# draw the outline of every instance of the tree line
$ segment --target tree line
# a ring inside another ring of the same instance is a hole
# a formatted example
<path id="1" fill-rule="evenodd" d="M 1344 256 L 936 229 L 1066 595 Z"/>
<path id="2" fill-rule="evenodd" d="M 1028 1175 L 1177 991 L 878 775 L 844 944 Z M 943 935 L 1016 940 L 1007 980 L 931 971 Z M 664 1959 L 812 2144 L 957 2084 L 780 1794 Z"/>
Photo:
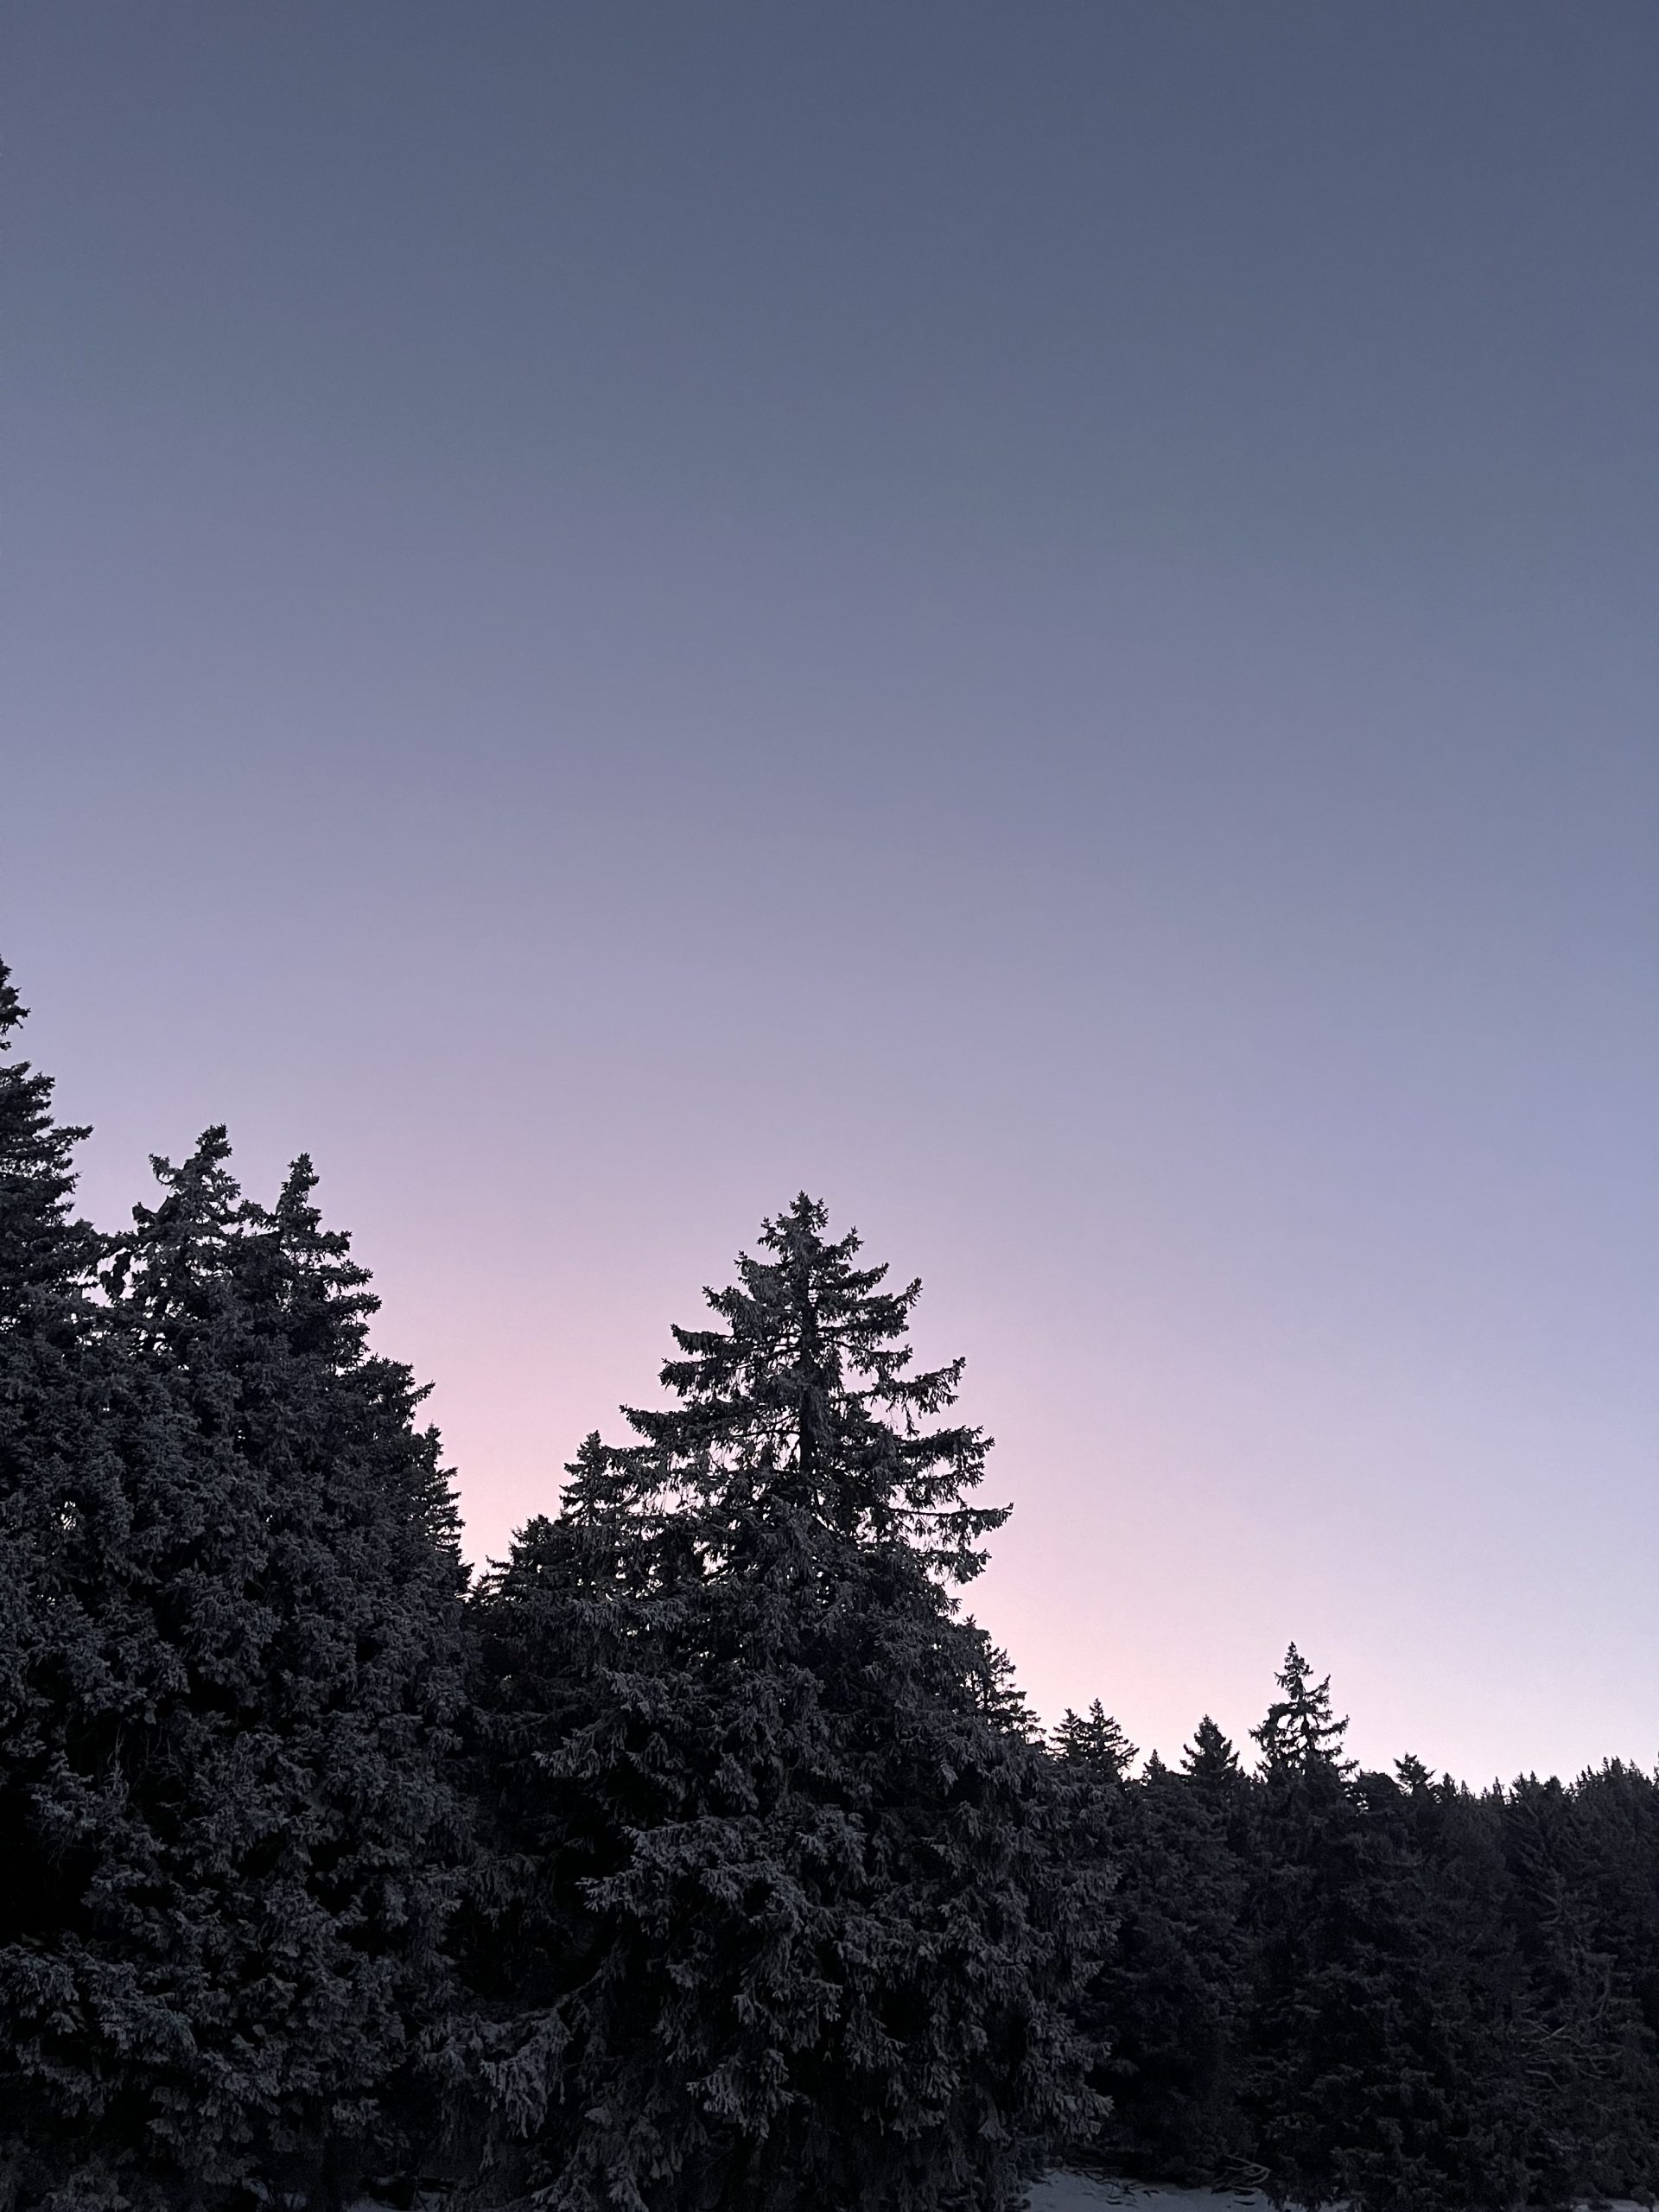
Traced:
<path id="1" fill-rule="evenodd" d="M 918 1285 L 895 1289 L 806 1196 L 778 1214 L 662 1370 L 663 1407 L 627 1411 L 627 1442 L 584 1442 L 550 1512 L 475 1579 L 461 1565 L 453 1486 L 410 1371 L 371 1348 L 368 1277 L 320 1213 L 303 1157 L 269 1207 L 244 1195 L 217 1128 L 112 1236 L 73 1217 L 73 1129 L 54 1120 L 50 1083 L 11 1051 L 24 1009 L 0 968 L 0 2212 L 331 2211 L 365 2192 L 407 2205 L 424 2181 L 478 2202 L 564 2212 L 998 2212 L 1045 2160 L 1146 2177 L 1260 2182 L 1278 2201 L 1440 2212 L 1651 2190 L 1659 2179 L 1659 1786 L 1628 1765 L 1475 1795 L 1408 1758 L 1389 1776 L 1355 1769 L 1324 1683 L 1292 1648 L 1248 1762 L 1206 1718 L 1175 1769 L 1138 1755 L 1099 1704 L 1044 1734 L 1001 1653 L 962 1605 L 1004 1511 L 977 1502 L 988 1440 L 951 1417 L 962 1363 L 918 1371 L 907 1338 Z"/>

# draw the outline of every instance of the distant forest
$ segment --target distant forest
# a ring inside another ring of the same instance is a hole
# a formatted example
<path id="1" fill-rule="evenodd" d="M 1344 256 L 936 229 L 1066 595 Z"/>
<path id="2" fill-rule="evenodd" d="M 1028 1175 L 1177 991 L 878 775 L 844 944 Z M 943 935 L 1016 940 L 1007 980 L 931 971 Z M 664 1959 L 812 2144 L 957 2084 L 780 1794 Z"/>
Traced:
<path id="1" fill-rule="evenodd" d="M 1403 1758 L 1391 1774 L 1355 1769 L 1327 1686 L 1293 1647 L 1252 1743 L 1240 1750 L 1204 1718 L 1176 1769 L 1139 1756 L 1100 1704 L 1044 1734 L 999 1651 L 960 1603 L 1003 1516 L 976 1503 L 987 1440 L 950 1419 L 961 1364 L 918 1372 L 906 1344 L 917 1284 L 895 1289 L 805 1195 L 778 1214 L 662 1370 L 668 1410 L 627 1412 L 626 1441 L 583 1443 L 550 1513 L 476 1579 L 461 1564 L 453 1487 L 410 1371 L 370 1349 L 368 1278 L 319 1213 L 304 1158 L 269 1206 L 243 1196 L 216 1128 L 113 1236 L 73 1217 L 73 1129 L 54 1122 L 50 1084 L 12 1051 L 24 1009 L 0 966 L 0 2212 L 284 2212 L 444 2188 L 463 2202 L 601 2212 L 998 2212 L 1045 2164 L 1263 2185 L 1277 2201 L 1436 2212 L 1646 2193 L 1659 2184 L 1659 1785 L 1627 1765 L 1475 1793 Z"/>

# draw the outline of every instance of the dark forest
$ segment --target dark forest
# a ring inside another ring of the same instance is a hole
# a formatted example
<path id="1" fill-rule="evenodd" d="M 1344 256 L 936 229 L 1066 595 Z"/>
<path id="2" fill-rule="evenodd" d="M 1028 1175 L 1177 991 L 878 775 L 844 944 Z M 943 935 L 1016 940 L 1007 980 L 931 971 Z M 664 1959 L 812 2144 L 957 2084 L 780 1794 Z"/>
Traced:
<path id="1" fill-rule="evenodd" d="M 1101 1701 L 1045 1732 L 964 1599 L 1005 1512 L 977 1502 L 988 1440 L 950 1418 L 962 1366 L 918 1372 L 907 1346 L 917 1283 L 898 1287 L 804 1194 L 772 1218 L 661 1371 L 668 1409 L 626 1413 L 626 1442 L 590 1436 L 502 1562 L 467 1573 L 451 1478 L 410 1372 L 370 1347 L 373 1295 L 302 1157 L 269 1206 L 243 1194 L 223 1129 L 210 1129 L 116 1235 L 74 1216 L 73 1129 L 54 1122 L 50 1083 L 16 1053 L 24 1008 L 0 965 L 0 2208 L 337 2208 L 367 2194 L 407 2207 L 422 2190 L 552 2212 L 910 2212 L 1011 2206 L 1045 2165 L 1263 2187 L 1277 2202 L 1412 2212 L 1564 2203 L 1659 2187 L 1659 1783 L 1628 1764 L 1474 1791 L 1407 1754 L 1386 1774 L 1357 1768 L 1327 1681 L 1293 1646 L 1245 1746 L 1200 1716 L 1178 1766 L 1140 1757 Z"/>

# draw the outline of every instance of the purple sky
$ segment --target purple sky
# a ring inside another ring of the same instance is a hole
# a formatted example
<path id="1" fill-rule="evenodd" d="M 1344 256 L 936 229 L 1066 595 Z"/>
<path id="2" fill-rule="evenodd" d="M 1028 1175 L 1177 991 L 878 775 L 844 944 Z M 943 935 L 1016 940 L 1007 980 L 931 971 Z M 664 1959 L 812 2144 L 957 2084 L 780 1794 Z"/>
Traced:
<path id="1" fill-rule="evenodd" d="M 1046 1713 L 1096 1696 L 1172 1757 L 1204 1708 L 1243 1734 L 1291 1637 L 1334 1679 L 1363 1758 L 1415 1751 L 1471 1777 L 1659 1753 L 1659 13 L 1648 0 L 1392 0 L 1387 7 L 844 0 L 825 8 L 547 0 L 289 0 L 276 8 L 14 0 L 0 35 L 5 465 L 0 931 L 67 1114 L 95 1122 L 84 1195 L 108 1224 L 145 1192 L 145 1160 L 225 1118 L 257 1192 L 304 1146 L 385 1296 L 381 1342 L 432 1379 L 478 1555 L 546 1505 L 579 1436 L 649 1391 L 673 1320 L 803 1184 L 926 1290 L 923 1349 L 969 1355 L 969 1409 L 997 1435 L 990 1489 L 1017 1508 L 976 1601 Z"/>

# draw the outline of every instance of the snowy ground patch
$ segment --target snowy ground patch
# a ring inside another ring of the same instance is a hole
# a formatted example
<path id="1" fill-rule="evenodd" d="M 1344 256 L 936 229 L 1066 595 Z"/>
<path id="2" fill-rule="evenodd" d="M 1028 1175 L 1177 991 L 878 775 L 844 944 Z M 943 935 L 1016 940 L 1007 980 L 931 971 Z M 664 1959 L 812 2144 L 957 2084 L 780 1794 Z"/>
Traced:
<path id="1" fill-rule="evenodd" d="M 1103 2212 L 1103 2207 L 1125 2208 L 1125 2212 L 1272 2212 L 1268 2199 L 1256 2190 L 1239 2189 L 1183 2188 L 1173 2185 L 1111 2180 L 1066 2173 L 1052 2173 L 1033 2185 L 1028 2200 L 1030 2212 Z M 1603 2200 L 1598 2212 L 1645 2212 L 1634 2200 L 1621 2200 L 1610 2203 Z"/>
<path id="2" fill-rule="evenodd" d="M 1271 2212 L 1268 2199 L 1256 2190 L 1179 2187 L 1174 2185 L 1110 2180 L 1065 2173 L 1051 2173 L 1033 2186 L 1028 2198 L 1030 2212 L 1100 2212 L 1105 2207 L 1132 2208 L 1134 2212 Z"/>

